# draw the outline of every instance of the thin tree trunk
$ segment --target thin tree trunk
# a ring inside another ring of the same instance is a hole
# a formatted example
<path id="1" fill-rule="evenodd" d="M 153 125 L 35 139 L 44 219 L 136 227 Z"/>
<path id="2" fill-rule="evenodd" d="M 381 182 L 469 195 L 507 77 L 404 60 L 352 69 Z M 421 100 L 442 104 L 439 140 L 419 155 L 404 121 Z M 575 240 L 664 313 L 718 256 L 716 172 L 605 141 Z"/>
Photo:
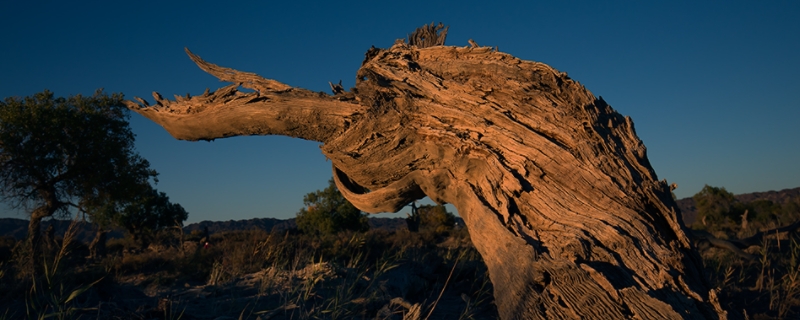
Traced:
<path id="1" fill-rule="evenodd" d="M 90 258 L 95 259 L 102 258 L 106 253 L 106 246 L 108 230 L 97 228 L 95 236 L 89 247 L 90 253 Z"/>
<path id="2" fill-rule="evenodd" d="M 43 218 L 51 216 L 56 210 L 50 205 L 45 205 L 35 209 L 31 214 L 26 239 L 26 244 L 29 254 L 28 267 L 32 270 L 34 274 L 38 273 L 41 267 L 42 257 L 42 246 L 43 244 L 41 230 L 41 223 Z"/>
<path id="3" fill-rule="evenodd" d="M 387 50 L 372 48 L 357 74 L 357 86 L 350 92 L 310 95 L 277 82 L 210 64 L 190 53 L 191 58 L 212 75 L 257 91 L 243 94 L 230 87 L 198 97 L 167 101 L 158 97 L 156 106 L 128 102 L 129 107 L 164 126 L 175 138 L 190 140 L 222 138 L 235 135 L 282 134 L 323 142 L 322 152 L 332 161 L 336 186 L 356 207 L 367 212 L 393 212 L 426 195 L 438 203 L 453 203 L 466 224 L 472 240 L 488 267 L 500 316 L 504 319 L 550 319 L 573 318 L 602 319 L 715 319 L 727 317 L 702 273 L 702 263 L 676 214 L 677 208 L 666 181 L 659 181 L 635 132 L 632 120 L 617 113 L 605 102 L 565 75 L 542 63 L 521 60 L 487 47 L 416 47 L 399 42 Z"/>

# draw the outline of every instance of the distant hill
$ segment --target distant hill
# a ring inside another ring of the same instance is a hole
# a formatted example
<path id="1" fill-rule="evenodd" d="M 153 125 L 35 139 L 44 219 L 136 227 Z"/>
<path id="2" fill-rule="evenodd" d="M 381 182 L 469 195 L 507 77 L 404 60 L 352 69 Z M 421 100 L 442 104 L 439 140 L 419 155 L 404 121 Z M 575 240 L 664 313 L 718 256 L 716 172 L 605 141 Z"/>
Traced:
<path id="1" fill-rule="evenodd" d="M 0 236 L 9 236 L 19 240 L 26 238 L 29 221 L 27 220 L 12 218 L 0 218 Z M 54 225 L 55 237 L 62 237 L 70 224 L 72 223 L 72 220 L 67 220 L 49 219 L 42 221 L 41 230 L 44 232 L 49 226 Z M 88 243 L 94 238 L 95 232 L 89 222 L 78 221 L 76 240 Z M 120 238 L 124 235 L 122 231 L 113 231 L 108 236 L 112 238 Z"/>
<path id="2" fill-rule="evenodd" d="M 800 195 L 800 187 L 797 188 L 780 190 L 781 191 L 774 191 L 758 192 L 735 195 L 735 198 L 739 201 L 745 203 L 757 200 L 769 200 L 777 204 L 783 204 Z M 685 225 L 691 225 L 696 220 L 697 214 L 697 210 L 694 199 L 690 197 L 677 200 L 677 203 L 682 215 Z"/>
<path id="3" fill-rule="evenodd" d="M 210 221 L 205 221 L 190 224 L 184 227 L 186 233 L 198 230 L 202 231 L 207 226 L 211 234 L 224 231 L 250 230 L 255 228 L 270 232 L 281 232 L 296 228 L 295 219 L 255 218 L 246 220 Z M 761 199 L 768 200 L 778 204 L 783 204 L 792 199 L 800 196 L 800 187 L 797 188 L 735 195 L 737 200 L 743 202 L 750 202 Z M 24 239 L 27 233 L 28 220 L 12 218 L 0 218 L 0 236 L 9 236 L 19 240 Z M 369 218 L 369 224 L 371 229 L 383 229 L 394 231 L 407 228 L 405 218 Z M 690 225 L 696 220 L 697 210 L 693 198 L 687 197 L 676 201 L 686 225 Z M 50 225 L 54 225 L 56 236 L 61 237 L 71 222 L 71 220 L 62 220 L 50 219 L 42 222 L 42 230 L 46 230 Z M 79 222 L 77 239 L 87 243 L 93 239 L 94 231 L 89 223 Z M 119 238 L 123 236 L 123 231 L 118 230 L 109 234 L 109 238 Z M 457 222 L 463 226 L 463 220 L 457 217 Z"/>
<path id="4" fill-rule="evenodd" d="M 281 232 L 296 228 L 295 218 L 283 220 L 272 218 L 255 218 L 246 220 L 210 221 L 205 221 L 190 224 L 184 227 L 184 231 L 188 233 L 197 230 L 202 231 L 207 226 L 210 234 L 226 231 L 236 231 L 258 229 L 270 232 Z M 0 236 L 9 236 L 19 240 L 24 239 L 27 234 L 28 220 L 12 218 L 0 218 Z M 405 218 L 369 218 L 370 228 L 394 231 L 407 228 Z M 62 237 L 72 220 L 59 220 L 51 219 L 42 222 L 42 230 L 46 230 L 50 225 L 54 225 L 56 237 Z M 90 243 L 94 236 L 94 231 L 88 222 L 79 222 L 77 240 Z M 120 230 L 110 233 L 109 238 L 121 238 L 124 233 Z M 457 217 L 458 222 L 463 225 L 463 221 Z"/>
<path id="5" fill-rule="evenodd" d="M 184 227 L 185 232 L 201 231 L 207 226 L 210 234 L 225 231 L 237 231 L 259 229 L 270 232 L 280 232 L 295 228 L 296 228 L 295 218 L 284 220 L 272 218 L 253 218 L 255 219 L 241 220 L 215 221 L 205 221 L 190 224 Z"/>
<path id="6" fill-rule="evenodd" d="M 202 231 L 207 226 L 210 233 L 214 233 L 224 231 L 250 230 L 255 228 L 270 232 L 282 232 L 287 230 L 296 228 L 296 223 L 294 218 L 284 220 L 271 218 L 253 218 L 255 219 L 241 220 L 217 221 L 204 221 L 187 225 L 184 229 L 187 232 L 198 230 Z M 369 218 L 369 224 L 371 229 L 383 229 L 393 231 L 408 228 L 404 218 Z"/>

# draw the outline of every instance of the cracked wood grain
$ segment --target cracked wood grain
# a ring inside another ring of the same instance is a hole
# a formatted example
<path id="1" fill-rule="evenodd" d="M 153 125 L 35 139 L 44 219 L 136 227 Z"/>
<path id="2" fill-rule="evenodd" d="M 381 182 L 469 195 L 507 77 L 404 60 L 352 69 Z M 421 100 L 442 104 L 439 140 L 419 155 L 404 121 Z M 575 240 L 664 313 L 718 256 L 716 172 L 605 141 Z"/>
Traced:
<path id="1" fill-rule="evenodd" d="M 686 235 L 666 181 L 659 181 L 647 158 L 645 146 L 637 136 L 632 119 L 623 116 L 568 76 L 542 63 L 522 60 L 488 47 L 412 46 L 401 41 L 388 49 L 371 48 L 357 75 L 356 88 L 331 96 L 291 87 L 276 81 L 210 64 L 189 53 L 202 69 L 233 85 L 212 93 L 169 101 L 159 97 L 153 107 L 142 101 L 128 103 L 130 108 L 165 127 L 177 139 L 194 140 L 246 135 L 280 134 L 323 142 L 321 150 L 332 162 L 336 186 L 357 208 L 371 213 L 399 210 L 403 205 L 427 195 L 438 203 L 453 203 L 468 227 L 472 241 L 485 260 L 493 283 L 498 311 L 503 319 L 723 319 L 727 317 L 702 273 L 702 262 Z M 238 92 L 238 86 L 254 89 L 252 93 Z"/>

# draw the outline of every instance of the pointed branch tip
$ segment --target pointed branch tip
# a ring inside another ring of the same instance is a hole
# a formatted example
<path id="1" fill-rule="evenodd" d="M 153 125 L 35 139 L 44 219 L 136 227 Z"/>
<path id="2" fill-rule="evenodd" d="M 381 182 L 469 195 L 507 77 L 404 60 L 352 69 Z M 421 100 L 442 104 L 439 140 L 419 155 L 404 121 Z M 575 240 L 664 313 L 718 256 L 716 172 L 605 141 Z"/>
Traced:
<path id="1" fill-rule="evenodd" d="M 292 89 L 292 87 L 277 81 L 264 78 L 254 73 L 248 72 L 244 72 L 210 63 L 204 60 L 197 55 L 193 53 L 187 48 L 184 49 L 190 58 L 199 68 L 225 82 L 237 83 L 246 88 L 256 90 L 264 94 L 268 92 L 277 92 Z"/>

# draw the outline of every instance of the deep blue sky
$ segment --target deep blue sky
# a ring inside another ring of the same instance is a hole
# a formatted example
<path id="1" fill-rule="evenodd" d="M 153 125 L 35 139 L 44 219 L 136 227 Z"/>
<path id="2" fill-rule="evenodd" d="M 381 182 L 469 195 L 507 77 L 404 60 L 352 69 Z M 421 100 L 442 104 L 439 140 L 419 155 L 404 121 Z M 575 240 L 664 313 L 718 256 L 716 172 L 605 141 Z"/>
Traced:
<path id="1" fill-rule="evenodd" d="M 30 95 L 48 88 L 57 95 L 90 94 L 97 88 L 152 100 L 152 90 L 171 98 L 173 94 L 197 94 L 226 85 L 198 69 L 183 52 L 185 46 L 208 61 L 316 91 L 329 91 L 327 82 L 342 79 L 346 87 L 352 86 L 364 53 L 370 46 L 387 47 L 420 25 L 434 21 L 450 24 L 447 45 L 465 46 L 470 38 L 482 45 L 498 46 L 500 50 L 527 60 L 541 61 L 568 73 L 623 114 L 632 117 L 658 176 L 679 184 L 678 197 L 692 196 L 706 184 L 722 186 L 735 193 L 775 190 L 800 186 L 800 21 L 800 1 L 728 1 L 714 4 L 695 1 L 630 1 L 606 2 L 558 1 L 524 4 L 477 1 L 472 2 L 406 1 L 349 3 L 345 1 L 291 1 L 232 4 L 215 1 L 152 2 L 148 1 L 59 2 L 53 1 L 3 1 L 0 5 L 0 98 Z M 331 168 L 314 142 L 281 137 L 241 137 L 205 142 L 175 141 L 160 127 L 135 114 L 130 118 L 138 150 L 160 174 L 158 187 L 190 212 L 189 222 L 260 217 L 292 218 L 301 206 L 303 194 L 326 187 Z M 5 210 L 0 216 L 25 217 L 22 213 Z"/>

